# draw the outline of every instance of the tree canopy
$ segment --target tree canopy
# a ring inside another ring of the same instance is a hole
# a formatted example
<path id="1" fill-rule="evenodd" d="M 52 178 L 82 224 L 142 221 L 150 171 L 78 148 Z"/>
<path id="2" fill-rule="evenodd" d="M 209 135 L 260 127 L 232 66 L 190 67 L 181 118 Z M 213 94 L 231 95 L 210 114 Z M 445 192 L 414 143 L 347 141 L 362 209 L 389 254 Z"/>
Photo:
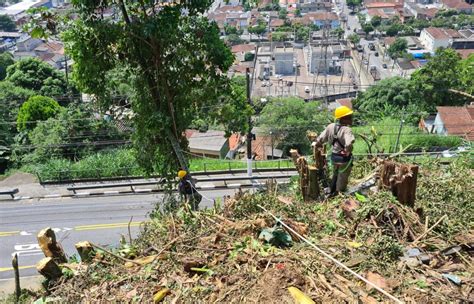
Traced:
<path id="1" fill-rule="evenodd" d="M 17 122 L 17 127 L 18 131 L 32 130 L 36 127 L 37 121 L 42 121 L 46 120 L 51 117 L 55 117 L 60 111 L 61 107 L 58 102 L 51 98 L 43 96 L 31 96 L 26 102 L 22 104 L 18 113 Z"/>
<path id="2" fill-rule="evenodd" d="M 403 55 L 406 51 L 408 47 L 408 43 L 406 39 L 399 37 L 395 39 L 395 40 L 389 47 L 387 50 L 388 53 L 391 58 L 398 58 L 403 56 Z"/>
<path id="3" fill-rule="evenodd" d="M 0 81 L 4 80 L 7 74 L 7 68 L 14 63 L 13 56 L 12 54 L 8 52 L 3 52 L 5 53 L 0 53 Z"/>
<path id="4" fill-rule="evenodd" d="M 11 32 L 17 31 L 16 30 L 16 26 L 15 22 L 10 16 L 6 15 L 0 15 L 0 31 Z"/>
<path id="5" fill-rule="evenodd" d="M 42 95 L 49 96 L 56 96 L 63 95 L 67 92 L 67 87 L 64 74 L 41 60 L 34 58 L 26 58 L 18 61 L 11 65 L 7 69 L 7 75 L 6 79 L 15 85 L 23 88 L 32 90 Z"/>
<path id="6" fill-rule="evenodd" d="M 306 130 L 321 131 L 326 123 L 330 122 L 328 111 L 321 111 L 321 106 L 319 102 L 310 102 L 306 103 L 303 99 L 295 98 L 280 98 L 273 99 L 263 108 L 257 124 L 267 133 L 271 132 L 280 143 L 278 147 L 286 153 L 293 148 L 298 149 L 301 153 L 308 154 L 310 151 L 310 143 L 306 136 Z"/>
<path id="7" fill-rule="evenodd" d="M 107 85 L 107 73 L 118 67 L 125 67 L 133 71 L 135 78 L 131 84 L 134 94 L 132 98 L 132 108 L 134 112 L 134 142 L 138 150 L 140 164 L 149 171 L 160 171 L 164 174 L 170 173 L 185 165 L 180 149 L 187 150 L 187 139 L 182 135 L 193 119 L 194 107 L 219 103 L 218 96 L 221 88 L 226 86 L 225 73 L 234 60 L 231 52 L 219 38 L 219 31 L 216 24 L 202 15 L 209 6 L 210 1 L 184 1 L 158 7 L 156 2 L 113 1 L 95 2 L 75 0 L 73 5 L 77 12 L 77 19 L 68 23 L 62 38 L 65 42 L 67 51 L 75 61 L 73 76 L 79 87 L 85 92 L 95 94 L 99 96 L 103 94 Z M 101 13 L 106 9 L 111 9 L 121 12 L 114 22 Z"/>

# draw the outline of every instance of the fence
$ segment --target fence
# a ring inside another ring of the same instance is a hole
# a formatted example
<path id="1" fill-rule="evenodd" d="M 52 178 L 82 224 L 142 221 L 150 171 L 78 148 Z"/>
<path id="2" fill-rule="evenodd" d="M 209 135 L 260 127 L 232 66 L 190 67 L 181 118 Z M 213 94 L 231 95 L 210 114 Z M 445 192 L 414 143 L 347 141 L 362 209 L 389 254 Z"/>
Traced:
<path id="1" fill-rule="evenodd" d="M 113 168 L 113 170 L 96 168 L 97 169 L 77 170 L 68 169 L 55 171 L 50 170 L 43 172 L 39 171 L 35 172 L 41 184 L 55 184 L 81 182 L 88 182 L 122 180 L 152 178 L 157 178 L 161 176 L 154 174 L 147 176 L 135 173 L 141 171 L 134 167 Z M 203 162 L 196 164 L 191 164 L 191 170 L 195 175 L 212 174 L 239 173 L 246 172 L 247 166 L 246 161 L 223 161 Z M 252 167 L 254 171 L 259 172 L 281 170 L 283 171 L 295 169 L 292 160 L 288 159 L 282 159 L 280 160 L 258 161 L 252 161 Z"/>

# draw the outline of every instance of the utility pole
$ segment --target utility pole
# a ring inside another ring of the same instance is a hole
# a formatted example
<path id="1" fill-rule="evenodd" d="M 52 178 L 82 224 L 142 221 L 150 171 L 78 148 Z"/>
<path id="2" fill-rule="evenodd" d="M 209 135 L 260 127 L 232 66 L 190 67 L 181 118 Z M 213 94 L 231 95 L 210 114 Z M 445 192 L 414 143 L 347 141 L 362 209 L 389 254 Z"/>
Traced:
<path id="1" fill-rule="evenodd" d="M 248 176 L 252 176 L 252 127 L 251 114 L 248 118 L 248 123 L 247 144 L 247 172 Z M 247 101 L 251 107 L 252 105 L 250 87 L 250 69 L 246 67 L 246 81 Z"/>
<path id="2" fill-rule="evenodd" d="M 395 151 L 394 151 L 395 153 L 398 149 L 399 142 L 400 138 L 403 125 L 404 121 L 405 112 L 405 108 L 403 108 L 402 116 L 400 122 L 399 131 L 397 137 L 396 143 L 395 146 Z"/>

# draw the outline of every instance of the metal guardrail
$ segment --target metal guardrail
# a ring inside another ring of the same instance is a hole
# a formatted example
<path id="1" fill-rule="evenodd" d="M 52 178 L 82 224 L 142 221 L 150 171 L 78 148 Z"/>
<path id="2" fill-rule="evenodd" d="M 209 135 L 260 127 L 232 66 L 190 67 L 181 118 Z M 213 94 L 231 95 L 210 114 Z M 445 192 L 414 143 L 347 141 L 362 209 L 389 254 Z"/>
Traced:
<path id="1" fill-rule="evenodd" d="M 38 171 L 36 174 L 41 185 L 56 184 L 66 184 L 82 182 L 90 182 L 113 181 L 128 180 L 152 178 L 160 178 L 160 175 L 151 175 L 147 177 L 143 175 L 133 175 L 132 172 L 138 169 L 135 167 L 123 167 L 115 170 L 116 175 L 105 174 L 105 170 L 96 169 L 92 170 L 60 170 L 55 172 L 55 174 L 47 174 L 54 177 L 48 179 L 43 177 Z M 246 173 L 246 163 L 234 161 L 223 161 L 219 164 L 228 167 L 224 170 L 209 170 L 209 167 L 215 167 L 217 163 L 202 163 L 202 170 L 193 172 L 193 175 L 219 174 L 234 173 Z M 260 172 L 281 171 L 294 170 L 294 166 L 291 159 L 284 159 L 280 160 L 260 161 L 253 161 L 253 168 L 254 172 Z M 73 176 L 84 175 L 80 173 L 84 173 L 90 177 L 83 178 L 75 178 Z M 268 163 L 275 163 L 275 166 L 269 166 Z M 239 168 L 235 168 L 236 165 L 243 165 Z"/>
<path id="2" fill-rule="evenodd" d="M 67 191 L 73 191 L 76 195 L 76 191 L 94 189 L 111 188 L 130 187 L 133 193 L 136 190 L 132 187 L 138 186 L 153 185 L 158 185 L 162 182 L 159 180 L 154 180 L 156 181 L 136 182 L 120 183 L 104 184 L 100 184 L 84 185 L 67 187 Z M 225 183 L 229 181 L 248 180 L 274 179 L 290 178 L 297 175 L 296 171 L 294 171 L 293 174 L 279 175 L 268 175 L 246 176 L 215 177 L 197 179 L 195 183 L 212 182 L 223 182 Z"/>

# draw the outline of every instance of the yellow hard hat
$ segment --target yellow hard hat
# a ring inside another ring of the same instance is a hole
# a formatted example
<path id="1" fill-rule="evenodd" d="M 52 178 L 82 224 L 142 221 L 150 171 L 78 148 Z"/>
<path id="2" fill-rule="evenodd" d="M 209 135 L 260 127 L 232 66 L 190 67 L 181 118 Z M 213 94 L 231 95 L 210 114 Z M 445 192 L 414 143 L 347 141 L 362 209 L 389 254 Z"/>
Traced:
<path id="1" fill-rule="evenodd" d="M 337 108 L 336 109 L 334 115 L 335 119 L 339 119 L 343 117 L 348 116 L 353 114 L 353 110 L 346 106 L 341 106 Z"/>
<path id="2" fill-rule="evenodd" d="M 184 170 L 179 170 L 178 172 L 178 176 L 180 179 L 184 178 L 187 174 L 188 173 Z"/>

